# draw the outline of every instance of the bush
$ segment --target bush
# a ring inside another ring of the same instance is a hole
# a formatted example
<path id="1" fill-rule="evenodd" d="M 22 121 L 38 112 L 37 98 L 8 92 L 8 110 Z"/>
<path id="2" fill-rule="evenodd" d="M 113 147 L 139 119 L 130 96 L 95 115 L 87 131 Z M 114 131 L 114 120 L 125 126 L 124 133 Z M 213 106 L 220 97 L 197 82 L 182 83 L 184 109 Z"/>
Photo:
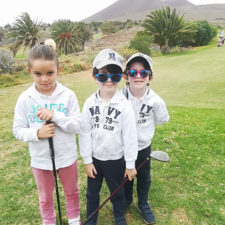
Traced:
<path id="1" fill-rule="evenodd" d="M 138 52 L 137 50 L 131 48 L 125 47 L 124 47 L 120 49 L 119 48 L 118 53 L 122 56 L 123 56 L 126 61 L 129 57 Z"/>
<path id="2" fill-rule="evenodd" d="M 134 23 L 133 22 L 132 20 L 128 19 L 127 21 L 126 28 L 128 29 L 132 27 Z"/>
<path id="3" fill-rule="evenodd" d="M 18 72 L 22 71 L 27 68 L 27 63 L 17 64 L 16 62 L 12 67 L 12 72 L 13 74 Z"/>
<path id="4" fill-rule="evenodd" d="M 138 32 L 135 36 L 131 41 L 129 47 L 130 48 L 134 49 L 145 54 L 149 55 L 151 54 L 151 50 L 150 49 L 152 41 L 152 37 L 150 35 L 146 34 L 143 32 Z"/>
<path id="5" fill-rule="evenodd" d="M 86 70 L 90 68 L 90 65 L 89 65 L 85 63 L 81 63 L 77 62 L 79 63 L 69 64 L 64 64 L 63 62 L 62 67 L 62 74 L 68 74 L 81 71 Z"/>
<path id="6" fill-rule="evenodd" d="M 3 27 L 0 27 L 0 42 L 3 41 L 5 35 L 5 31 Z"/>
<path id="7" fill-rule="evenodd" d="M 15 79 L 15 77 L 9 74 L 1 74 L 0 77 L 0 87 L 5 87 L 14 85 Z"/>
<path id="8" fill-rule="evenodd" d="M 194 46 L 200 46 L 207 45 L 217 34 L 217 30 L 214 26 L 210 24 L 206 21 L 197 21 L 196 24 L 197 33 L 196 33 Z"/>
<path id="9" fill-rule="evenodd" d="M 104 35 L 105 34 L 109 34 L 117 32 L 119 30 L 117 26 L 111 21 L 107 21 L 103 23 L 102 23 L 100 27 Z"/>
<path id="10" fill-rule="evenodd" d="M 90 66 L 89 66 L 90 68 L 97 54 L 97 52 L 93 51 L 88 51 L 86 52 L 85 53 L 85 54 L 80 55 L 80 60 L 86 63 L 86 64 L 90 64 Z"/>
<path id="11" fill-rule="evenodd" d="M 11 51 L 5 49 L 1 49 L 3 50 L 0 50 L 0 74 L 7 73 L 11 73 L 12 66 L 14 62 L 13 55 Z"/>

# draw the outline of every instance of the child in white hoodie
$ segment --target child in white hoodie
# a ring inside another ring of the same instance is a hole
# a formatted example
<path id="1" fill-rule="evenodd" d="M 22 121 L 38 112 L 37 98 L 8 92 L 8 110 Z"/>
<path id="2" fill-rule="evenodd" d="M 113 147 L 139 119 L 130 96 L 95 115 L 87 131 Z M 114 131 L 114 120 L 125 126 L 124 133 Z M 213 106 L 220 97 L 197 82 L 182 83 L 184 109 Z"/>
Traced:
<path id="1" fill-rule="evenodd" d="M 138 156 L 136 162 L 136 166 L 137 168 L 147 157 L 148 159 L 151 152 L 151 142 L 154 135 L 155 125 L 160 124 L 166 123 L 169 119 L 169 115 L 165 104 L 163 100 L 149 87 L 149 83 L 153 76 L 153 66 L 152 59 L 148 55 L 140 53 L 136 53 L 127 60 L 124 74 L 128 84 L 122 91 L 124 95 L 132 104 L 136 116 L 136 120 L 138 137 Z M 138 204 L 138 208 L 142 215 L 146 224 L 153 224 L 155 221 L 154 215 L 148 202 L 148 194 L 150 187 L 151 182 L 150 169 L 150 160 L 142 167 L 141 167 L 137 173 L 137 184 Z M 133 200 L 133 181 L 128 181 L 125 185 L 125 209 L 132 204 Z"/>
<path id="2" fill-rule="evenodd" d="M 137 155 L 137 134 L 134 114 L 131 103 L 116 89 L 122 77 L 122 68 L 123 58 L 117 53 L 110 49 L 104 49 L 98 53 L 93 63 L 93 76 L 100 88 L 86 100 L 82 112 L 82 117 L 81 128 L 79 136 L 80 152 L 85 164 L 85 168 L 88 178 L 87 191 L 86 195 L 87 199 L 87 218 L 99 207 L 99 195 L 104 177 L 111 193 L 121 184 L 127 175 L 130 181 L 136 176 L 135 162 Z M 113 207 L 114 217 L 116 225 L 127 225 L 124 215 L 124 194 L 122 188 L 111 200 Z M 86 224 L 91 225 L 97 224 L 97 212 Z M 126 164 L 124 172 L 124 158 Z"/>
<path id="3" fill-rule="evenodd" d="M 54 209 L 53 195 L 54 185 L 54 178 L 49 146 L 48 138 L 53 137 L 55 156 L 55 160 L 56 168 L 65 193 L 67 216 L 69 220 L 69 224 L 80 225 L 80 217 L 77 164 L 77 147 L 75 138 L 75 134 L 79 132 L 81 117 L 78 101 L 74 92 L 57 82 L 57 77 L 59 73 L 60 69 L 58 62 L 58 58 L 54 48 L 43 44 L 38 44 L 30 50 L 28 58 L 28 71 L 34 81 L 33 85 L 23 92 L 19 97 L 16 104 L 14 117 L 13 132 L 14 136 L 18 139 L 29 143 L 29 150 L 31 158 L 31 165 L 33 174 L 35 178 L 38 189 L 40 209 L 43 222 L 44 225 L 56 224 L 56 215 Z M 46 121 L 51 121 L 51 124 L 47 124 Z"/>

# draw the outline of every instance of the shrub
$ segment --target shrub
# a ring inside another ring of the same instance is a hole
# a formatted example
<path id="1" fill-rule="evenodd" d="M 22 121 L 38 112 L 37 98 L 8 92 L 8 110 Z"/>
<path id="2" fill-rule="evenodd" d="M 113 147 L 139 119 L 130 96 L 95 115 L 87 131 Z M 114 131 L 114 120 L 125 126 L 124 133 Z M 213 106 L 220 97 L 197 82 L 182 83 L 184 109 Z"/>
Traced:
<path id="1" fill-rule="evenodd" d="M 5 35 L 5 31 L 3 27 L 0 27 L 0 42 L 3 41 Z"/>
<path id="2" fill-rule="evenodd" d="M 92 63 L 94 60 L 97 54 L 97 52 L 92 51 L 89 51 L 85 52 L 85 54 L 81 55 L 80 56 L 80 60 L 86 63 L 87 64 L 93 65 L 92 64 Z"/>
<path id="3" fill-rule="evenodd" d="M 16 62 L 12 67 L 12 72 L 13 74 L 18 72 L 22 71 L 27 68 L 27 63 L 17 64 Z"/>
<path id="4" fill-rule="evenodd" d="M 132 20 L 128 19 L 126 23 L 127 23 L 126 26 L 127 29 L 131 28 L 133 25 L 134 24 Z"/>
<path id="5" fill-rule="evenodd" d="M 126 60 L 132 55 L 138 52 L 137 51 L 137 50 L 131 48 L 125 47 L 124 47 L 120 49 L 119 48 L 118 52 L 120 55 L 124 57 L 125 60 L 126 58 Z"/>
<path id="6" fill-rule="evenodd" d="M 81 63 L 77 62 L 79 63 L 67 64 L 63 63 L 62 66 L 62 74 L 68 74 L 81 71 L 84 70 L 86 70 L 90 68 L 91 66 L 89 64 L 83 63 Z"/>
<path id="7" fill-rule="evenodd" d="M 217 29 L 212 25 L 210 24 L 206 21 L 198 21 L 196 22 L 196 26 L 197 32 L 195 37 L 195 41 L 194 45 L 197 46 L 201 46 L 206 45 L 215 37 L 217 33 Z"/>
<path id="8" fill-rule="evenodd" d="M 0 74 L 7 73 L 11 73 L 12 66 L 14 62 L 13 55 L 11 51 L 5 49 L 1 49 L 3 50 L 0 50 Z"/>
<path id="9" fill-rule="evenodd" d="M 74 67 L 74 72 L 77 72 L 82 71 L 82 65 L 78 63 L 76 63 L 72 66 Z"/>
<path id="10" fill-rule="evenodd" d="M 151 50 L 150 49 L 152 41 L 152 37 L 148 34 L 146 34 L 143 32 L 138 32 L 135 36 L 131 41 L 129 47 L 129 48 L 136 49 L 136 50 L 145 54 L 149 55 L 151 54 Z"/>
<path id="11" fill-rule="evenodd" d="M 117 26 L 111 21 L 107 21 L 103 23 L 102 23 L 100 27 L 103 33 L 104 34 L 108 34 L 117 32 L 119 30 Z"/>
<path id="12" fill-rule="evenodd" d="M 9 74 L 1 74 L 0 77 L 0 87 L 5 87 L 14 85 L 15 79 L 15 77 Z"/>

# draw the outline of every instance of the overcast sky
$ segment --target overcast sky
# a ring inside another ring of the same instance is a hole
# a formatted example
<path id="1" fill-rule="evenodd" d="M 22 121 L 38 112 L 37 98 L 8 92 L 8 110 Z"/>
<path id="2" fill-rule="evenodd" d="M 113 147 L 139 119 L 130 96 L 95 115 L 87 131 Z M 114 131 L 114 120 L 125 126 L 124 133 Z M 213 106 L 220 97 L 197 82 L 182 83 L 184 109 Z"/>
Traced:
<path id="1" fill-rule="evenodd" d="M 0 13 L 0 26 L 3 26 L 7 24 L 12 24 L 15 20 L 15 18 L 19 16 L 22 12 L 28 12 L 32 19 L 37 19 L 43 22 L 47 23 L 51 23 L 56 20 L 61 19 L 69 19 L 73 21 L 78 21 L 86 18 L 96 13 L 112 4 L 118 0 L 38 0 L 34 1 L 30 0 L 3 0 L 1 4 Z M 225 0 L 188 0 L 195 4 L 220 3 L 224 3 L 225 5 Z"/>

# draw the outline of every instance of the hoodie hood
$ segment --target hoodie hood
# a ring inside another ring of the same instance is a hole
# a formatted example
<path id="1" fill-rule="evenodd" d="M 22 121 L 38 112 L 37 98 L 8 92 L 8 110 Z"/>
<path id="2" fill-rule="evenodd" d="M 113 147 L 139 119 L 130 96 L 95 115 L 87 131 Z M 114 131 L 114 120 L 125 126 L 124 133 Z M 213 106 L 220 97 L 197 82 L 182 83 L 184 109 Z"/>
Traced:
<path id="1" fill-rule="evenodd" d="M 115 93 L 112 97 L 108 103 L 108 104 L 112 105 L 117 104 L 123 101 L 126 101 L 126 99 L 125 99 L 123 94 L 118 90 L 117 89 Z M 99 89 L 94 93 L 95 101 L 101 103 L 105 102 L 99 95 Z"/>
<path id="2" fill-rule="evenodd" d="M 27 89 L 27 92 L 28 96 L 33 97 L 31 98 L 36 98 L 36 97 L 53 99 L 57 97 L 59 95 L 64 91 L 66 90 L 66 87 L 62 85 L 62 84 L 57 81 L 56 83 L 56 87 L 52 94 L 53 95 L 48 96 L 41 93 L 36 89 L 35 84 L 34 82 L 31 87 Z"/>

